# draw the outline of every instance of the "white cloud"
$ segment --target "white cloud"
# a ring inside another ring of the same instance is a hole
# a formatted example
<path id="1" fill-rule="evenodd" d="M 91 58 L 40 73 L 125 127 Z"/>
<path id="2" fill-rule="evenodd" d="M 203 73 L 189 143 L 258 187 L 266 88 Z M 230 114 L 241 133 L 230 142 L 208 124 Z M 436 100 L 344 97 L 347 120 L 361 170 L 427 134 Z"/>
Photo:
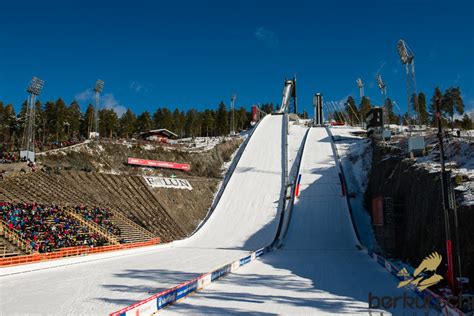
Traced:
<path id="1" fill-rule="evenodd" d="M 132 91 L 133 91 L 137 93 L 138 93 L 144 89 L 143 85 L 136 81 L 132 81 L 129 87 Z"/>
<path id="2" fill-rule="evenodd" d="M 129 86 L 129 89 L 134 92 L 138 94 L 139 93 L 146 94 L 151 91 L 152 91 L 154 86 L 152 84 L 144 83 L 136 81 L 132 81 Z"/>
<path id="3" fill-rule="evenodd" d="M 75 99 L 80 102 L 89 101 L 93 101 L 94 97 L 94 92 L 91 90 L 93 89 L 88 89 L 75 95 Z"/>
<path id="4" fill-rule="evenodd" d="M 105 93 L 100 96 L 100 108 L 112 109 L 116 112 L 119 117 L 123 115 L 126 111 L 126 107 L 120 104 L 120 102 L 116 99 L 112 93 Z M 80 102 L 86 102 L 94 104 L 94 93 L 92 89 L 88 89 L 75 95 L 75 99 Z"/>
<path id="5" fill-rule="evenodd" d="M 257 29 L 254 34 L 257 40 L 260 41 L 273 48 L 277 46 L 279 41 L 279 39 L 274 32 L 271 31 L 262 26 L 262 27 L 257 28 Z"/>
<path id="6" fill-rule="evenodd" d="M 382 61 L 379 67 L 375 73 L 375 75 L 381 74 L 380 73 L 380 72 L 384 67 L 386 64 L 386 62 L 384 61 Z"/>

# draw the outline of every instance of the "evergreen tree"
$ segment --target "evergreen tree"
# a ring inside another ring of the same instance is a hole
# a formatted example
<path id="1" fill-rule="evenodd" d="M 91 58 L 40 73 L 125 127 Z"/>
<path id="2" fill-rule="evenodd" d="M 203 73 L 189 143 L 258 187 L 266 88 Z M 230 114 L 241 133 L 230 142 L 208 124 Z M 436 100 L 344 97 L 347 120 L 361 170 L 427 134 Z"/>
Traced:
<path id="1" fill-rule="evenodd" d="M 239 112 L 239 119 L 240 120 L 236 121 L 236 127 L 237 125 L 239 130 L 243 130 L 247 128 L 249 124 L 250 120 L 248 119 L 248 115 L 246 110 L 244 107 L 240 107 L 237 112 L 238 114 Z"/>
<path id="2" fill-rule="evenodd" d="M 345 104 L 345 111 L 350 121 L 350 124 L 353 125 L 358 124 L 356 123 L 360 122 L 360 114 L 355 102 L 354 98 L 351 96 L 349 96 Z"/>
<path id="3" fill-rule="evenodd" d="M 431 119 L 431 122 L 432 126 L 436 126 L 436 100 L 438 99 L 442 100 L 443 98 L 443 97 L 442 93 L 439 87 L 436 87 L 434 93 L 433 97 L 431 98 L 430 111 L 429 115 Z"/>
<path id="4" fill-rule="evenodd" d="M 449 116 L 451 120 L 451 126 L 453 129 L 454 117 L 455 111 L 460 115 L 464 114 L 464 106 L 463 99 L 461 95 L 460 87 L 449 87 L 445 92 L 442 99 L 442 108 L 445 114 Z"/>
<path id="5" fill-rule="evenodd" d="M 174 132 L 181 137 L 183 137 L 185 130 L 186 118 L 184 112 L 180 111 L 177 109 L 175 109 L 175 111 L 173 113 Z"/>
<path id="6" fill-rule="evenodd" d="M 466 112 L 463 116 L 461 123 L 461 127 L 466 130 L 470 130 L 474 128 L 473 125 L 473 123 L 471 119 L 467 113 Z"/>
<path id="7" fill-rule="evenodd" d="M 202 119 L 202 125 L 203 135 L 208 136 L 213 136 L 216 134 L 214 133 L 215 127 L 215 115 L 213 111 L 211 110 L 207 110 L 207 109 L 203 112 Z"/>
<path id="8" fill-rule="evenodd" d="M 361 116 L 363 121 L 365 122 L 365 119 L 368 112 L 371 108 L 370 100 L 367 97 L 363 96 L 359 108 L 359 112 Z"/>
<path id="9" fill-rule="evenodd" d="M 226 111 L 226 106 L 222 100 L 218 107 L 218 109 L 216 115 L 216 131 L 217 135 L 221 136 L 226 135 L 229 133 L 228 114 L 227 109 Z"/>
<path id="10" fill-rule="evenodd" d="M 175 130 L 174 129 L 173 115 L 169 109 L 167 108 L 163 108 L 162 111 L 161 125 L 157 127 L 167 129 L 171 131 Z"/>
<path id="11" fill-rule="evenodd" d="M 118 116 L 114 110 L 112 109 L 103 109 L 99 111 L 99 118 L 100 122 L 99 127 L 99 132 L 102 137 L 107 137 L 111 138 L 115 135 L 117 134 L 118 126 L 119 126 L 118 122 L 119 122 Z"/>
<path id="12" fill-rule="evenodd" d="M 394 113 L 393 108 L 393 101 L 389 98 L 388 97 L 385 101 L 385 108 L 388 112 L 387 118 L 388 116 L 388 122 L 385 124 L 399 124 L 397 123 L 399 120 L 399 116 Z"/>
<path id="13" fill-rule="evenodd" d="M 3 118 L 2 122 L 3 130 L 2 132 L 3 136 L 3 141 L 10 143 L 10 151 L 15 145 L 15 136 L 18 132 L 19 127 L 15 110 L 12 104 L 9 104 L 4 107 L 3 112 Z"/>
<path id="14" fill-rule="evenodd" d="M 190 109 L 186 114 L 185 132 L 188 137 L 193 137 L 200 136 L 201 134 L 201 118 L 199 117 L 199 113 L 194 109 Z"/>
<path id="15" fill-rule="evenodd" d="M 67 124 L 64 124 L 68 121 L 66 121 L 67 115 L 67 107 L 65 102 L 60 98 L 55 102 L 56 110 L 56 115 L 53 124 L 55 131 L 56 137 L 55 141 L 61 141 L 65 140 L 65 133 Z"/>
<path id="16" fill-rule="evenodd" d="M 422 125 L 425 125 L 429 123 L 429 115 L 426 108 L 426 98 L 424 93 L 422 92 L 421 91 L 418 95 L 418 105 L 419 109 L 420 121 Z"/>
<path id="17" fill-rule="evenodd" d="M 134 113 L 129 109 L 127 109 L 127 110 L 122 116 L 119 121 L 119 133 L 120 137 L 128 138 L 132 137 L 133 133 L 134 133 L 134 129 L 136 122 L 136 117 Z"/>
<path id="18" fill-rule="evenodd" d="M 135 126 L 135 132 L 139 133 L 148 131 L 152 129 L 153 123 L 149 112 L 147 111 L 143 112 L 137 117 L 137 118 Z"/>
<path id="19" fill-rule="evenodd" d="M 69 129 L 68 133 L 67 138 L 78 138 L 80 134 L 81 117 L 81 113 L 79 104 L 74 100 L 67 109 L 67 116 L 66 120 L 69 125 Z"/>
<path id="20" fill-rule="evenodd" d="M 89 137 L 90 132 L 92 132 L 94 123 L 94 106 L 91 104 L 89 104 L 86 110 L 82 115 L 80 130 L 81 135 L 86 138 L 90 138 Z"/>

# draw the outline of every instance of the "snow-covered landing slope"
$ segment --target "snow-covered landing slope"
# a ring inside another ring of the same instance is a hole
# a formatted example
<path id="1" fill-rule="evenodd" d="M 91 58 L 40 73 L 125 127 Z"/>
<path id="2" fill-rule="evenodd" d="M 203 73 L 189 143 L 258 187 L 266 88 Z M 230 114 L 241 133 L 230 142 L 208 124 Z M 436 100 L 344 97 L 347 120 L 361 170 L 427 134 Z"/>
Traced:
<path id="1" fill-rule="evenodd" d="M 283 116 L 270 116 L 265 117 L 252 137 L 245 150 L 217 206 L 212 215 L 202 228 L 195 233 L 191 238 L 182 242 L 182 246 L 206 248 L 220 248 L 254 250 L 268 245 L 274 238 L 278 224 L 277 212 L 280 201 L 281 189 L 284 180 L 282 173 L 283 166 L 282 143 L 282 130 Z"/>
<path id="2" fill-rule="evenodd" d="M 134 303 L 156 293 L 244 256 L 251 250 L 267 245 L 272 241 L 278 225 L 277 218 L 280 193 L 282 186 L 282 128 L 283 116 L 266 116 L 252 136 L 213 214 L 198 232 L 187 240 L 147 249 L 110 258 L 14 275 L 0 277 L 0 315 L 31 314 L 49 314 L 104 315 Z M 5 275 L 8 268 L 0 269 L 0 275 Z M 74 263 L 74 259 L 69 259 L 68 263 Z"/>
<path id="3" fill-rule="evenodd" d="M 301 163 L 300 171 L 301 179 L 299 196 L 295 198 L 292 220 L 289 227 L 287 237 L 283 244 L 283 249 L 329 249 L 333 250 L 340 249 L 355 250 L 358 243 L 351 221 L 346 199 L 342 193 L 339 175 L 339 167 L 333 155 L 331 140 L 324 128 L 312 128 L 309 132 Z"/>
<path id="4" fill-rule="evenodd" d="M 295 204 L 287 237 L 282 248 L 266 255 L 207 287 L 201 292 L 163 311 L 164 314 L 236 314 L 245 313 L 299 315 L 345 314 L 349 315 L 370 314 L 375 315 L 404 314 L 424 314 L 422 310 L 404 309 L 399 299 L 397 307 L 386 312 L 379 308 L 368 309 L 369 292 L 373 296 L 403 296 L 405 289 L 397 289 L 397 280 L 370 257 L 355 247 L 358 243 L 351 221 L 346 201 L 342 194 L 337 165 L 331 146 L 331 141 L 324 128 L 312 128 L 308 135 L 301 164 L 302 184 L 301 193 Z M 407 296 L 416 297 L 411 291 L 406 291 Z M 430 310 L 430 315 L 436 315 L 434 311 Z"/>

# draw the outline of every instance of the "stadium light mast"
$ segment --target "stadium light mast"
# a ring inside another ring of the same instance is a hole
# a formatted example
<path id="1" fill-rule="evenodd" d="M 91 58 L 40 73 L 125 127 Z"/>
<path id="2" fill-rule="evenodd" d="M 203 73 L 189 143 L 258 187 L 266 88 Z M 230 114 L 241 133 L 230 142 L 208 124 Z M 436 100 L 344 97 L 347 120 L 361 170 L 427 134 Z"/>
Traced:
<path id="1" fill-rule="evenodd" d="M 95 84 L 94 90 L 95 94 L 95 99 L 94 120 L 94 133 L 93 137 L 98 138 L 99 138 L 99 109 L 100 93 L 102 93 L 104 86 L 104 81 L 98 79 Z M 90 138 L 92 138 L 91 135 Z"/>
<path id="2" fill-rule="evenodd" d="M 420 119 L 420 112 L 418 107 L 418 103 L 416 89 L 415 71 L 414 62 L 414 54 L 403 39 L 400 39 L 397 43 L 397 48 L 402 64 L 405 65 L 406 71 L 406 85 L 408 101 L 408 113 L 410 117 L 411 109 L 415 111 L 414 121 L 419 124 L 421 124 Z"/>
<path id="3" fill-rule="evenodd" d="M 238 96 L 234 93 L 231 98 L 231 107 L 232 115 L 231 119 L 232 119 L 231 125 L 231 129 L 230 133 L 231 135 L 235 135 L 235 102 L 237 97 Z"/>
<path id="4" fill-rule="evenodd" d="M 387 95 L 386 86 L 382 79 L 381 75 L 379 74 L 377 75 L 376 76 L 377 84 L 381 92 L 382 96 L 382 100 L 383 100 L 382 104 L 383 110 L 383 117 L 384 125 L 389 125 L 389 120 L 387 99 Z"/>
<path id="5" fill-rule="evenodd" d="M 23 135 L 22 149 L 20 153 L 20 158 L 25 158 L 33 162 L 35 161 L 35 109 L 36 97 L 40 95 L 44 85 L 44 81 L 36 77 L 32 77 L 30 84 L 27 89 L 28 95 L 27 107 L 25 115 L 25 125 Z"/>
<path id="6" fill-rule="evenodd" d="M 360 102 L 362 102 L 362 99 L 364 95 L 364 85 L 361 78 L 358 78 L 356 81 L 359 91 L 360 98 Z"/>
<path id="7" fill-rule="evenodd" d="M 359 90 L 360 100 L 360 105 L 362 102 L 362 100 L 364 96 L 364 85 L 361 78 L 358 78 L 356 81 Z M 364 120 L 361 113 L 360 121 L 361 123 L 361 127 L 364 127 Z"/>

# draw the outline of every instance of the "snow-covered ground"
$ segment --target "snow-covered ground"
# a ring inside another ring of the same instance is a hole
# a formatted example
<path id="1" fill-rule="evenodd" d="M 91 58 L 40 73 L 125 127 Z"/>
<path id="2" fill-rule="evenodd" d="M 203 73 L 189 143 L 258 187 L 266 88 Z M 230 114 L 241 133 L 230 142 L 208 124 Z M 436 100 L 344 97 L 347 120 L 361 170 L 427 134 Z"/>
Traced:
<path id="1" fill-rule="evenodd" d="M 268 245 L 273 239 L 277 230 L 279 203 L 282 184 L 282 124 L 283 116 L 266 116 L 259 125 L 250 140 L 213 214 L 200 230 L 189 239 L 151 248 L 139 253 L 125 253 L 110 257 L 89 256 L 87 262 L 81 262 L 85 258 L 78 258 L 52 261 L 47 264 L 48 270 L 43 263 L 0 269 L 0 310 L 2 315 L 28 314 L 93 315 L 104 315 L 141 300 L 153 294 L 245 256 L 250 251 Z M 35 268 L 42 270 L 26 272 Z M 19 274 L 10 274 L 24 270 Z"/>
<path id="2" fill-rule="evenodd" d="M 460 192 L 462 197 L 462 201 L 460 201 L 462 205 L 470 206 L 474 205 L 474 143 L 472 140 L 464 138 L 450 137 L 444 141 L 445 153 L 447 160 L 445 161 L 447 170 L 451 170 L 453 174 L 465 178 L 462 184 L 457 186 L 456 190 Z M 430 149 L 426 156 L 420 157 L 417 158 L 416 165 L 424 168 L 432 172 L 440 172 L 441 168 L 439 161 L 440 156 L 439 151 L 438 139 L 434 135 L 426 136 L 426 144 Z"/>
<path id="3" fill-rule="evenodd" d="M 387 312 L 380 308 L 368 309 L 368 296 L 415 296 L 410 290 L 397 289 L 398 280 L 356 247 L 358 243 L 351 221 L 345 197 L 341 193 L 341 185 L 339 175 L 339 168 L 332 151 L 331 140 L 324 128 L 313 128 L 309 133 L 301 163 L 300 174 L 302 175 L 300 196 L 295 200 L 294 210 L 287 237 L 284 241 L 282 248 L 264 256 L 223 279 L 208 286 L 204 290 L 165 310 L 163 314 L 238 314 L 245 313 L 268 314 L 312 314 L 316 315 L 329 314 L 363 314 L 382 315 L 419 312 L 421 315 L 425 311 L 405 309 L 400 304 Z M 436 311 L 428 310 L 429 315 L 436 315 Z"/>
<path id="4" fill-rule="evenodd" d="M 368 178 L 372 162 L 372 149 L 369 139 L 356 135 L 365 131 L 360 128 L 345 126 L 336 126 L 330 128 L 335 140 L 335 144 L 339 154 L 346 179 L 355 223 L 358 230 L 359 236 L 363 245 L 370 249 L 376 249 L 377 247 L 370 216 L 364 206 L 364 196 L 368 183 Z"/>
<path id="5" fill-rule="evenodd" d="M 220 143 L 226 140 L 230 140 L 236 137 L 241 137 L 245 138 L 247 135 L 246 131 L 241 134 L 237 135 L 233 137 L 204 137 L 186 138 L 170 141 L 170 144 L 178 144 L 189 150 L 201 152 L 210 150 Z"/>

